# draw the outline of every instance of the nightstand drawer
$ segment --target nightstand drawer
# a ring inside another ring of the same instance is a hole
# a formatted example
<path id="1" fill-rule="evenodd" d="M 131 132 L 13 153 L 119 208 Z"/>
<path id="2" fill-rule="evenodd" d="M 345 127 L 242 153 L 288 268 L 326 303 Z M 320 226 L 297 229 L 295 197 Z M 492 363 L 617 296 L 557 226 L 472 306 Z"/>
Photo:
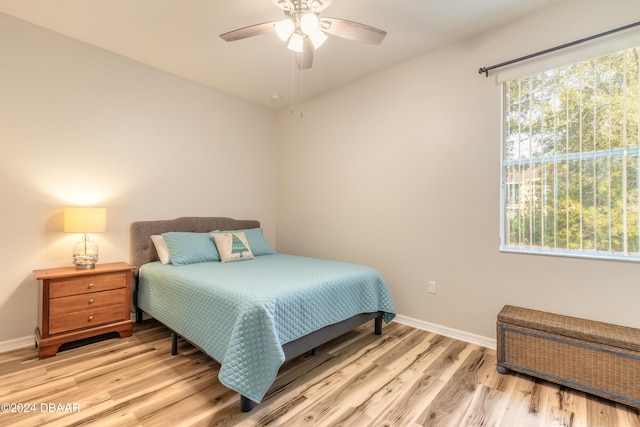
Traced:
<path id="1" fill-rule="evenodd" d="M 50 293 L 49 298 L 56 298 L 92 292 L 94 292 L 126 287 L 126 276 L 123 272 L 118 274 L 98 275 L 68 279 L 56 280 L 51 280 Z"/>
<path id="2" fill-rule="evenodd" d="M 126 319 L 127 315 L 124 304 L 101 308 L 86 310 L 73 313 L 49 317 L 49 333 L 54 334 L 79 329 L 91 327 L 116 321 Z"/>
<path id="3" fill-rule="evenodd" d="M 124 305 L 126 302 L 126 288 L 97 292 L 83 294 L 51 299 L 50 302 L 49 312 L 50 316 L 54 316 L 73 313 L 74 312 L 104 307 L 114 305 Z"/>

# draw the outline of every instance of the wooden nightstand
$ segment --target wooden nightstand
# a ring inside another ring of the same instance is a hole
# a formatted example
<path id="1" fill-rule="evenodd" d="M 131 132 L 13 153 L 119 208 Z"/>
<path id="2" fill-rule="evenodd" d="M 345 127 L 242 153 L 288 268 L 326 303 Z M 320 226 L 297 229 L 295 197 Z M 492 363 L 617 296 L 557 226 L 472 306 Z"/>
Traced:
<path id="1" fill-rule="evenodd" d="M 133 323 L 130 318 L 131 292 L 131 272 L 135 266 L 122 262 L 118 263 L 97 264 L 94 269 L 78 270 L 74 267 L 35 270 L 34 274 L 39 281 L 39 317 L 38 326 L 35 331 L 37 345 L 39 349 L 39 358 L 54 356 L 62 344 L 111 332 L 116 332 L 122 337 L 132 336 Z"/>

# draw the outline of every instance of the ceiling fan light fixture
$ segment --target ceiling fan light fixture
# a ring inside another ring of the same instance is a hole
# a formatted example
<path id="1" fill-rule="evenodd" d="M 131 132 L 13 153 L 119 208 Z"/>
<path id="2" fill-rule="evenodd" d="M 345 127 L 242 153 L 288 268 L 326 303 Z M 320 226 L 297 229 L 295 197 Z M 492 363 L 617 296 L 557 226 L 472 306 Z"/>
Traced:
<path id="1" fill-rule="evenodd" d="M 320 29 L 319 23 L 319 19 L 315 13 L 306 13 L 301 17 L 300 22 L 300 28 L 310 39 L 315 49 L 319 48 L 326 40 L 328 38 L 326 34 Z"/>
<path id="2" fill-rule="evenodd" d="M 295 30 L 295 23 L 290 19 L 288 18 L 283 20 L 276 22 L 275 27 L 276 32 L 279 38 L 283 41 L 288 41 L 291 36 Z"/>
<path id="3" fill-rule="evenodd" d="M 295 52 L 302 53 L 304 49 L 303 47 L 304 45 L 304 36 L 296 32 L 292 34 L 289 40 L 288 47 L 291 50 Z"/>
<path id="4" fill-rule="evenodd" d="M 319 29 L 318 29 L 313 33 L 308 35 L 314 47 L 314 49 L 318 49 L 327 39 L 328 37 L 324 32 Z"/>
<path id="5" fill-rule="evenodd" d="M 318 31 L 318 27 L 319 23 L 318 18 L 314 13 L 306 13 L 301 17 L 300 22 L 300 28 L 305 34 L 310 35 Z"/>
<path id="6" fill-rule="evenodd" d="M 336 0 L 272 0 L 284 13 L 285 19 L 265 22 L 244 27 L 219 35 L 223 40 L 229 42 L 276 31 L 278 37 L 287 44 L 288 49 L 299 54 L 295 56 L 299 70 L 311 68 L 313 61 L 314 50 L 318 49 L 330 36 L 337 36 L 349 40 L 372 44 L 380 44 L 387 34 L 386 31 L 357 22 L 339 18 L 320 17 L 328 7 L 333 4 Z"/>

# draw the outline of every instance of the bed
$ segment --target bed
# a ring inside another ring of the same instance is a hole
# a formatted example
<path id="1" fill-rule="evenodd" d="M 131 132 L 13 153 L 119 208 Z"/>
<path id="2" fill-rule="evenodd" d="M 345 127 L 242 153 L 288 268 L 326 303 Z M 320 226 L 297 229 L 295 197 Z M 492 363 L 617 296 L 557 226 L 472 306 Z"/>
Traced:
<path id="1" fill-rule="evenodd" d="M 254 220 L 238 220 L 221 217 L 184 217 L 171 220 L 141 221 L 131 224 L 131 261 L 138 268 L 134 270 L 136 321 L 141 322 L 143 311 L 172 330 L 172 354 L 177 354 L 177 338 L 181 336 L 221 364 L 218 376 L 220 382 L 241 395 L 240 410 L 247 412 L 260 402 L 273 382 L 282 363 L 309 351 L 375 318 L 374 334 L 382 334 L 382 321 L 389 322 L 395 317 L 395 309 L 386 285 L 378 272 L 372 268 L 355 264 L 276 253 L 263 238 L 259 222 Z M 233 256 L 248 254 L 247 259 L 227 263 L 223 237 L 233 239 Z M 156 248 L 151 236 L 160 236 L 165 249 Z M 210 256 L 211 246 L 216 254 Z M 167 261 L 169 251 L 171 260 Z"/>

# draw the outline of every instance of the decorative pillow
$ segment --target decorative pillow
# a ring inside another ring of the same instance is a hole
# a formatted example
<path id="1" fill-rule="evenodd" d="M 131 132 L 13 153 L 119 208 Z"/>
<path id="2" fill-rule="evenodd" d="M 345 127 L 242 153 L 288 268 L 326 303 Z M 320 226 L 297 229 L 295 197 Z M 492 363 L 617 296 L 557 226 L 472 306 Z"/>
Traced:
<path id="1" fill-rule="evenodd" d="M 233 231 L 235 232 L 217 233 L 210 234 L 213 238 L 221 259 L 222 263 L 237 261 L 248 260 L 253 259 L 254 257 L 244 232 L 240 231 Z"/>
<path id="2" fill-rule="evenodd" d="M 171 263 L 174 265 L 181 265 L 220 260 L 220 256 L 212 239 L 210 233 L 180 232 L 169 232 L 161 234 L 169 249 Z"/>
<path id="3" fill-rule="evenodd" d="M 275 250 L 272 249 L 264 237 L 262 228 L 252 228 L 250 229 L 235 230 L 223 231 L 220 232 L 227 233 L 231 233 L 244 232 L 254 257 L 256 256 L 269 255 L 276 254 Z"/>
<path id="4" fill-rule="evenodd" d="M 160 235 L 152 235 L 151 238 L 155 248 L 158 256 L 162 264 L 168 264 L 171 262 L 169 249 L 164 238 Z"/>

